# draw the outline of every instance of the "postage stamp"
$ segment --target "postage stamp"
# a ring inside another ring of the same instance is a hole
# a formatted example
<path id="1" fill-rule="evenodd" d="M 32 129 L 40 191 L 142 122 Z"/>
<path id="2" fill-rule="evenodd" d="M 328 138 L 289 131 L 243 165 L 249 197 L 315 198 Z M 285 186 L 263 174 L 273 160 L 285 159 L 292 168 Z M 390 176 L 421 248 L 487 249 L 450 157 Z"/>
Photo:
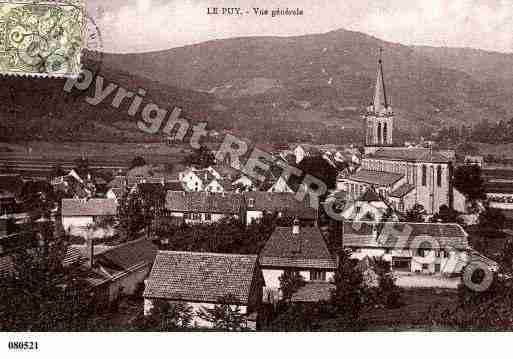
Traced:
<path id="1" fill-rule="evenodd" d="M 85 26 L 86 22 L 84 1 L 79 0 L 65 2 L 13 1 L 0 1 L 0 74 L 52 77 L 76 77 L 80 74 L 81 66 L 81 51 L 84 46 Z"/>

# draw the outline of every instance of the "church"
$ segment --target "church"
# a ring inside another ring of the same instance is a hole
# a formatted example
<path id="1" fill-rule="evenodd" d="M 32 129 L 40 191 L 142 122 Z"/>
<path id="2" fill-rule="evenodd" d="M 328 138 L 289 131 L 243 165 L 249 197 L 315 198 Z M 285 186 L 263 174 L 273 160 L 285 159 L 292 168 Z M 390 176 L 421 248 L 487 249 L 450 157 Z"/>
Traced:
<path id="1" fill-rule="evenodd" d="M 356 199 L 363 195 L 369 187 L 373 188 L 379 195 L 399 212 L 406 212 L 418 203 L 423 206 L 427 214 L 437 213 L 441 205 L 446 205 L 452 208 L 452 158 L 442 151 L 435 151 L 429 148 L 414 148 L 395 145 L 393 136 L 394 124 L 394 113 L 387 96 L 381 51 L 378 63 L 377 76 L 373 99 L 364 116 L 365 124 L 365 152 L 360 169 L 345 180 L 345 188 L 348 192 L 350 198 Z"/>

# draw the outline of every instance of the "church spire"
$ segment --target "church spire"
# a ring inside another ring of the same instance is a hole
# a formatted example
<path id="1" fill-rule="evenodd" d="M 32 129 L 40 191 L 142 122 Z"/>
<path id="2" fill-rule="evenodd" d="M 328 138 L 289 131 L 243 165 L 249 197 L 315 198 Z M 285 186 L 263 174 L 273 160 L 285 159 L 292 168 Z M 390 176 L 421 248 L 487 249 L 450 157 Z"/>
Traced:
<path id="1" fill-rule="evenodd" d="M 377 76 L 375 90 L 373 104 L 375 114 L 376 113 L 380 113 L 383 109 L 387 110 L 389 106 L 386 94 L 386 90 L 384 78 L 383 67 L 382 54 L 383 50 L 381 47 L 379 56 L 378 65 Z"/>

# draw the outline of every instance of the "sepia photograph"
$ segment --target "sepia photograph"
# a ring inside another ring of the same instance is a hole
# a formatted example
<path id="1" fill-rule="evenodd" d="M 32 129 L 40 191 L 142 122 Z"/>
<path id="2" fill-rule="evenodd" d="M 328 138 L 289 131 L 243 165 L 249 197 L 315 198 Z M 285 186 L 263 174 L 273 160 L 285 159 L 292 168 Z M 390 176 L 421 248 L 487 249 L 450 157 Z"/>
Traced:
<path id="1" fill-rule="evenodd" d="M 417 347 L 426 339 L 452 340 L 455 332 L 512 332 L 513 326 L 513 5 L 509 0 L 355 0 L 318 1 L 88 0 L 14 1 L 0 1 L 0 334 L 0 343 L 8 358 L 18 352 L 45 352 L 50 356 L 57 339 L 88 350 L 130 351 L 130 346 L 175 342 L 218 343 L 220 354 L 225 340 L 265 347 L 274 339 L 269 333 L 284 332 L 291 345 L 271 345 L 299 349 L 310 340 L 325 351 L 336 337 L 365 347 L 370 339 L 384 342 L 419 332 Z M 210 352 L 189 354 L 190 348 L 172 354 L 202 358 Z M 105 342 L 114 333 L 120 334 L 115 345 Z"/>

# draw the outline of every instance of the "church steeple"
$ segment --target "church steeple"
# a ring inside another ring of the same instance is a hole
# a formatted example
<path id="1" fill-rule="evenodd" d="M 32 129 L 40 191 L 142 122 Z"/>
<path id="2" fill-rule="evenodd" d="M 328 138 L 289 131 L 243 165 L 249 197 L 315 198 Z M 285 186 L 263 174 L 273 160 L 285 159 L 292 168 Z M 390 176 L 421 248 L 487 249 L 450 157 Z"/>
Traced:
<path id="1" fill-rule="evenodd" d="M 379 113 L 389 108 L 384 78 L 383 64 L 382 55 L 383 50 L 381 47 L 379 56 L 377 74 L 375 89 L 373 102 L 374 112 Z"/>
<path id="2" fill-rule="evenodd" d="M 367 109 L 366 120 L 366 132 L 365 143 L 369 150 L 372 148 L 374 149 L 381 146 L 389 146 L 393 145 L 393 112 L 388 100 L 386 90 L 382 55 L 383 49 L 380 48 L 378 63 L 376 82 L 374 90 L 374 94 L 373 101 Z"/>

